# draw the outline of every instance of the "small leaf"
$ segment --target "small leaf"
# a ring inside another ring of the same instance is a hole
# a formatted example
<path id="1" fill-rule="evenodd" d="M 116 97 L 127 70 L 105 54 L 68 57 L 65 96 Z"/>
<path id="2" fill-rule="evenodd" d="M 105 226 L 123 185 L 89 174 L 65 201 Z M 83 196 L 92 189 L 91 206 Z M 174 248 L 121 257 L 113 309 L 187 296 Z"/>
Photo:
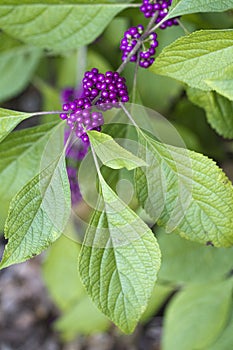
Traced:
<path id="1" fill-rule="evenodd" d="M 87 133 L 90 139 L 92 145 L 97 155 L 103 164 L 113 169 L 120 169 L 124 167 L 129 170 L 131 170 L 141 166 L 146 166 L 145 162 L 137 157 L 133 154 L 122 147 L 110 136 L 101 132 L 93 131 L 88 131 Z"/>
<path id="2" fill-rule="evenodd" d="M 17 126 L 20 122 L 31 117 L 32 115 L 33 114 L 18 112 L 1 108 L 0 109 L 0 142 Z"/>
<path id="3" fill-rule="evenodd" d="M 38 2 L 37 0 L 24 0 L 20 1 L 14 0 L 2 0 L 0 6 L 0 28 L 6 33 L 13 37 L 31 45 L 46 49 L 50 51 L 63 52 L 70 50 L 77 49 L 94 41 L 103 31 L 106 27 L 117 14 L 131 5 L 125 1 L 95 0 L 91 2 L 87 0 L 70 0 L 66 1 L 54 0 L 46 0 Z"/>
<path id="4" fill-rule="evenodd" d="M 217 79 L 221 77 L 224 70 L 233 65 L 233 30 L 201 30 L 180 38 L 165 48 L 162 52 L 156 59 L 154 64 L 152 65 L 151 70 L 155 73 L 171 77 L 183 82 L 194 88 L 198 88 L 203 90 L 210 91 L 211 89 L 205 81 L 213 79 Z"/>
<path id="5" fill-rule="evenodd" d="M 26 87 L 30 80 L 36 68 L 38 63 L 41 56 L 41 50 L 37 48 L 24 45 L 19 42 L 14 40 L 3 33 L 0 33 L 0 69 L 1 73 L 0 86 L 0 101 L 6 100 L 16 95 L 20 92 Z"/>
<path id="6" fill-rule="evenodd" d="M 209 92 L 201 90 L 189 88 L 187 91 L 189 99 L 195 104 L 202 108 L 206 110 L 207 119 L 210 124 L 218 133 L 226 138 L 233 138 L 233 102 L 226 98 L 212 91 Z"/>
<path id="7" fill-rule="evenodd" d="M 162 342 L 164 350 L 171 350 L 174 346 L 175 343 L 178 350 L 182 350 L 205 349 L 214 341 L 223 330 L 227 323 L 230 315 L 232 300 L 232 280 L 227 280 L 227 281 L 215 284 L 192 286 L 188 287 L 179 293 L 173 298 L 166 311 L 165 317 L 164 330 Z"/>
<path id="8" fill-rule="evenodd" d="M 160 251 L 156 239 L 148 227 L 125 203 L 121 201 L 100 176 L 100 181 L 104 203 L 101 199 L 93 215 L 86 233 L 80 256 L 80 262 L 79 266 L 81 278 L 88 293 L 98 308 L 126 333 L 132 333 L 135 327 L 146 307 L 152 292 L 160 264 Z M 104 211 L 101 212 L 101 204 Z"/>
<path id="9" fill-rule="evenodd" d="M 168 17 L 170 18 L 187 14 L 203 12 L 221 12 L 229 10 L 233 8 L 233 0 L 222 1 L 216 0 L 198 0 L 192 1 L 194 0 L 173 0 L 171 9 Z"/>
<path id="10" fill-rule="evenodd" d="M 151 165 L 143 169 L 136 169 L 136 188 L 139 200 L 142 205 L 149 215 L 169 232 L 173 231 L 190 240 L 205 244 L 210 241 L 215 247 L 228 247 L 233 245 L 233 220 L 232 216 L 233 208 L 233 187 L 229 180 L 220 168 L 210 159 L 201 154 L 184 149 L 159 143 L 143 133 L 139 140 L 142 145 L 138 156 Z"/>
<path id="11" fill-rule="evenodd" d="M 69 182 L 66 171 L 66 167 L 64 153 L 62 156 L 45 169 L 27 184 L 23 188 L 11 201 L 8 217 L 5 226 L 5 238 L 9 240 L 6 246 L 0 266 L 0 269 L 16 263 L 22 262 L 39 254 L 56 240 L 61 234 L 66 224 L 70 214 L 70 191 Z"/>

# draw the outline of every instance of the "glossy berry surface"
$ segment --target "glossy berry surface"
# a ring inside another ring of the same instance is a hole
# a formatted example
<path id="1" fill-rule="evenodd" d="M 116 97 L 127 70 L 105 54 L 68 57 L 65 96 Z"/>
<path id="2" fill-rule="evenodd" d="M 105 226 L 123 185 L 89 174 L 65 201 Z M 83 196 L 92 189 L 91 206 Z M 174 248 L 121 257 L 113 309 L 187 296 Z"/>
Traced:
<path id="1" fill-rule="evenodd" d="M 118 107 L 120 102 L 124 103 L 129 101 L 128 91 L 125 78 L 121 77 L 119 73 L 110 71 L 107 71 L 105 74 L 99 73 L 98 69 L 94 68 L 90 71 L 86 72 L 83 81 L 82 79 L 83 87 L 83 95 L 90 101 L 91 105 L 96 105 L 101 106 L 101 109 L 104 110 L 110 109 L 113 107 Z"/>
<path id="2" fill-rule="evenodd" d="M 143 68 L 147 68 L 151 66 L 154 62 L 155 58 L 153 57 L 156 52 L 156 47 L 158 46 L 157 35 L 156 33 L 151 33 L 146 40 L 145 40 L 141 49 L 131 56 L 130 61 L 133 62 L 139 62 L 139 66 Z M 128 57 L 128 56 L 134 49 L 142 35 L 145 28 L 141 25 L 137 25 L 139 26 L 129 28 L 125 33 L 120 45 L 120 49 L 122 50 L 122 60 L 125 61 Z"/>
<path id="3" fill-rule="evenodd" d="M 109 71 L 104 74 L 100 73 L 96 67 L 91 70 L 86 72 L 82 81 L 81 93 L 81 97 L 77 98 L 72 101 L 68 100 L 63 105 L 63 113 L 59 114 L 62 120 L 66 120 L 67 124 L 84 143 L 89 144 L 89 138 L 85 131 L 86 130 L 95 130 L 100 131 L 104 121 L 102 111 L 105 111 L 114 107 L 119 107 L 119 103 L 125 103 L 129 101 L 128 91 L 125 78 L 121 77 L 119 73 L 115 72 Z"/>
<path id="4" fill-rule="evenodd" d="M 154 16 L 157 12 L 157 17 L 155 21 L 157 24 L 161 22 L 166 16 L 172 3 L 172 0 L 143 0 L 143 3 L 141 7 L 140 6 L 140 11 L 143 13 L 146 18 L 150 18 Z M 162 29 L 166 29 L 166 28 L 174 25 L 178 25 L 177 17 L 166 21 L 162 23 L 159 27 Z"/>

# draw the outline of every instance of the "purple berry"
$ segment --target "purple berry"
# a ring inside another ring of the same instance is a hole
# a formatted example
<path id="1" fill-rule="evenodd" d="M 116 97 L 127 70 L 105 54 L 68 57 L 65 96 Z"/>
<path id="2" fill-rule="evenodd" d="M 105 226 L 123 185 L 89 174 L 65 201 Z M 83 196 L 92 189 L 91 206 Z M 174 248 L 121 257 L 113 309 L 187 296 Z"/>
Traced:
<path id="1" fill-rule="evenodd" d="M 65 113 L 60 114 L 61 119 L 67 120 L 67 124 L 70 128 L 75 130 L 77 137 L 80 138 L 85 145 L 89 145 L 89 138 L 85 131 L 94 129 L 100 131 L 104 121 L 102 112 L 94 110 L 94 106 L 99 109 L 104 111 L 115 107 L 119 108 L 119 102 L 128 102 L 129 98 L 125 78 L 121 77 L 118 72 L 113 72 L 109 71 L 104 74 L 100 73 L 97 68 L 94 68 L 90 71 L 86 72 L 82 81 L 82 96 L 68 103 L 63 104 L 63 109 Z M 138 32 L 138 27 L 134 27 L 132 31 L 134 33 Z"/>
<path id="2" fill-rule="evenodd" d="M 130 56 L 130 62 L 137 62 L 139 57 L 139 65 L 143 68 L 147 68 L 155 61 L 150 59 L 154 56 L 155 52 L 155 48 L 158 46 L 157 35 L 156 33 L 150 33 L 149 38 L 144 41 L 143 46 L 143 51 L 140 49 L 133 55 Z M 141 24 L 136 27 L 133 27 L 129 29 L 124 33 L 124 37 L 121 41 L 120 49 L 122 50 L 122 61 L 125 61 L 129 55 L 134 49 L 137 44 L 137 41 L 141 36 L 143 32 L 144 28 Z M 149 0 L 145 1 L 143 6 L 149 6 L 151 12 L 153 7 L 150 3 L 149 5 Z M 119 91 L 123 88 L 118 83 L 117 87 Z"/>
<path id="3" fill-rule="evenodd" d="M 141 7 L 140 6 L 140 11 L 143 13 L 146 18 L 150 18 L 157 14 L 157 17 L 155 23 L 157 23 L 161 22 L 168 13 L 170 7 L 172 3 L 172 0 L 143 0 L 143 3 Z M 173 25 L 177 25 L 178 23 L 176 18 L 163 22 L 160 26 L 160 29 L 165 29 Z"/>

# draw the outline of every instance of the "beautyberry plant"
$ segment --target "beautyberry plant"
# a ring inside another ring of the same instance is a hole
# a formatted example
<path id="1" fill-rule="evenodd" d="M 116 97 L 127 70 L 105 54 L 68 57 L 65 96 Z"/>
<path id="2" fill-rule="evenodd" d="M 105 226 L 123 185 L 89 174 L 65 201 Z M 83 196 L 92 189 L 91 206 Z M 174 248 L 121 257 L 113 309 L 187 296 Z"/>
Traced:
<path id="1" fill-rule="evenodd" d="M 87 293 L 102 314 L 93 309 L 94 316 L 106 330 L 110 320 L 126 333 L 132 333 L 140 320 L 145 321 L 151 310 L 155 312 L 152 298 L 158 298 L 157 307 L 161 307 L 169 294 L 179 290 L 169 306 L 164 323 L 163 349 L 168 350 L 175 348 L 171 339 L 176 337 L 179 350 L 198 349 L 217 349 L 231 322 L 232 304 L 231 252 L 233 243 L 233 187 L 225 173 L 214 161 L 203 154 L 213 157 L 221 164 L 232 151 L 233 125 L 233 21 L 232 17 L 233 1 L 145 0 L 141 2 L 112 0 L 101 1 L 58 1 L 47 0 L 40 4 L 36 1 L 23 1 L 16 5 L 14 0 L 7 0 L 0 4 L 0 25 L 2 41 L 0 64 L 2 71 L 2 101 L 19 94 L 32 78 L 49 110 L 55 94 L 56 111 L 19 112 L 4 108 L 0 108 L 0 196 L 8 213 L 5 221 L 4 232 L 7 242 L 0 265 L 0 269 L 28 260 L 50 247 L 55 250 L 56 259 L 73 262 L 68 251 L 77 251 L 80 280 L 78 293 L 70 296 L 67 305 Z M 22 121 L 42 115 L 42 121 L 37 118 L 36 126 L 21 130 L 14 130 Z M 47 284 L 59 302 L 64 298 L 59 296 L 59 287 L 52 273 Z M 167 114 L 169 120 L 144 107 L 141 101 Z M 44 76 L 48 68 L 47 61 L 57 67 L 46 82 Z M 189 321 L 186 309 L 196 303 L 202 307 L 192 309 L 193 319 Z M 208 122 L 214 131 L 205 123 L 200 107 L 205 110 Z M 189 326 L 190 334 L 188 342 L 182 330 Z M 222 322 L 214 324 L 215 334 L 211 334 L 211 325 L 220 317 Z M 191 150 L 187 148 L 171 122 L 175 125 Z M 13 65 L 8 77 L 3 68 Z M 125 180 L 127 185 L 122 192 L 120 186 Z M 61 271 L 62 279 L 71 279 Z M 81 327 L 77 332 L 91 332 Z M 173 313 L 177 315 L 178 323 L 174 322 Z M 197 340 L 195 329 L 201 330 Z M 62 234 L 73 239 L 66 241 Z M 118 18 L 125 9 L 125 17 Z M 190 275 L 196 283 L 192 287 Z"/>

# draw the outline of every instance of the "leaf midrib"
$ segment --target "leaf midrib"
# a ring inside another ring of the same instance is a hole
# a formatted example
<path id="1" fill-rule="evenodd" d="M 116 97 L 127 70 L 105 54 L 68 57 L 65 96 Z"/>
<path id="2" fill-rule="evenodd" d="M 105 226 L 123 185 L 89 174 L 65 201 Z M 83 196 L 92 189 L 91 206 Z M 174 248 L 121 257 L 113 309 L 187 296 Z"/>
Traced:
<path id="1" fill-rule="evenodd" d="M 100 7 L 104 6 L 105 7 L 114 8 L 118 7 L 121 8 L 136 7 L 136 8 L 140 6 L 140 4 L 132 4 L 128 3 L 126 4 L 122 3 L 112 4 L 101 3 L 95 4 L 86 4 L 82 3 L 78 4 L 77 3 L 71 4 L 73 3 L 67 4 L 40 4 L 42 3 L 26 4 L 28 3 L 22 4 L 15 4 L 10 5 L 4 4 L 0 4 L 0 8 L 4 8 L 18 7 L 18 8 L 27 6 L 28 7 L 67 7 L 65 8 L 74 7 L 87 7 L 91 8 L 96 7 Z"/>

